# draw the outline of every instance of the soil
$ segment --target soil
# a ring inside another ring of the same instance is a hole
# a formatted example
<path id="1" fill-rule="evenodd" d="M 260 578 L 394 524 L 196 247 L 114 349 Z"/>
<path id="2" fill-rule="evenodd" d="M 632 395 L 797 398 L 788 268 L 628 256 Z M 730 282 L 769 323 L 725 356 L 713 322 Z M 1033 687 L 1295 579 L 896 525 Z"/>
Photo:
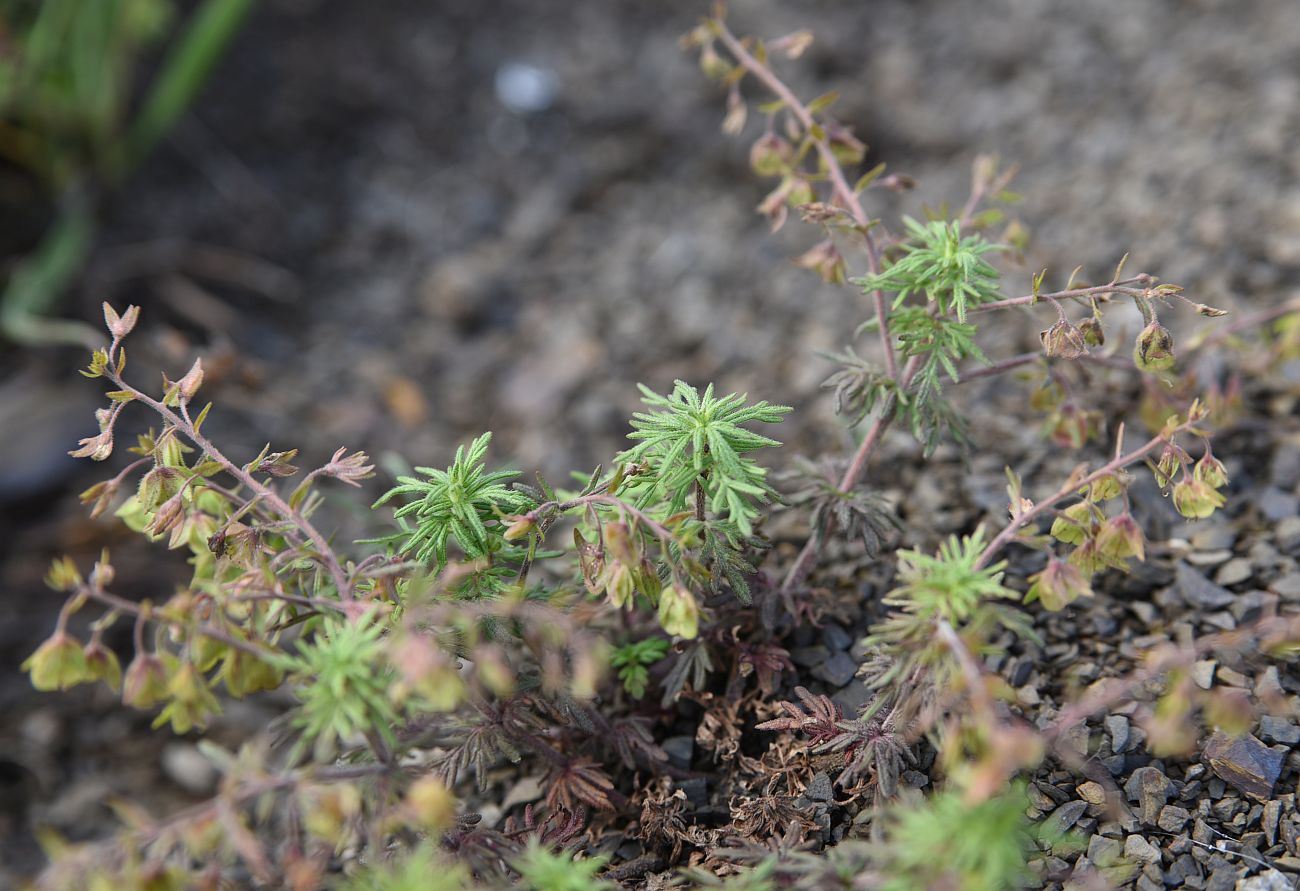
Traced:
<path id="1" fill-rule="evenodd" d="M 145 307 L 131 362 L 178 375 L 201 353 L 216 409 L 207 429 L 234 454 L 253 454 L 265 441 L 320 462 L 340 445 L 368 450 L 388 475 L 405 463 L 440 463 L 459 441 L 491 428 L 495 457 L 558 479 L 593 466 L 619 449 L 639 381 L 663 391 L 676 376 L 798 406 L 776 435 L 806 454 L 843 450 L 849 438 L 817 386 L 832 367 L 817 352 L 842 348 L 865 311 L 854 288 L 830 289 L 789 262 L 815 235 L 794 223 L 774 237 L 752 209 L 764 192 L 747 167 L 747 144 L 719 133 L 723 98 L 675 43 L 705 9 L 701 3 L 575 0 L 571 3 L 272 0 L 260 6 L 187 120 L 113 202 L 96 252 L 66 312 L 93 321 L 100 299 Z M 1065 5 L 1021 0 L 847 3 L 754 1 L 735 8 L 734 27 L 775 36 L 805 25 L 819 38 L 804 59 L 784 67 L 803 96 L 839 90 L 838 113 L 891 169 L 917 178 L 916 192 L 880 198 L 880 215 L 963 201 L 974 156 L 991 152 L 1020 165 L 1018 217 L 1033 231 L 1033 248 L 1007 284 L 1019 293 L 1041 267 L 1060 285 L 1076 265 L 1100 279 L 1130 250 L 1130 266 L 1184 284 L 1194 298 L 1239 313 L 1300 296 L 1300 19 L 1291 0 L 1107 0 Z M 202 795 L 211 783 L 190 743 L 147 733 L 147 718 L 114 710 L 110 696 L 32 694 L 16 667 L 51 627 L 58 602 L 39 582 L 52 557 L 69 552 L 84 564 L 111 545 L 124 594 L 156 596 L 184 577 L 174 558 L 134 547 L 109 521 L 87 522 L 74 494 L 99 477 L 61 455 L 92 427 L 95 388 L 71 373 L 81 357 L 59 349 L 0 355 L 0 801 L 0 884 L 38 865 L 29 830 L 36 820 L 81 838 L 105 831 L 110 796 L 128 796 L 162 812 Z M 1215 579 L 1238 596 L 1265 591 L 1285 613 L 1296 568 L 1293 521 L 1299 482 L 1294 367 L 1234 434 L 1237 507 L 1213 536 L 1165 521 L 1165 541 L 1192 541 L 1194 551 L 1165 550 L 1140 584 L 1116 581 L 1092 605 L 1046 621 L 1046 651 L 1013 653 L 1000 667 L 1051 699 L 1062 682 L 1047 669 L 1086 662 L 1105 674 L 1124 669 L 1146 636 L 1217 627 L 1246 615 L 1166 595 L 1180 561 Z M 918 450 L 902 436 L 888 440 L 889 493 L 905 503 L 908 544 L 923 545 L 1000 510 L 1002 464 L 1042 463 L 1044 448 L 1016 413 L 979 412 L 973 463 L 943 450 L 933 474 L 917 475 Z M 1295 873 L 1295 755 L 1277 785 L 1285 832 L 1251 850 Z M 231 710 L 214 734 L 232 743 L 274 713 L 274 704 Z M 1264 817 L 1244 801 L 1209 821 L 1238 840 Z M 345 496 L 331 502 L 340 536 L 361 530 L 365 511 Z M 1007 350 L 1033 348 L 1040 323 L 1027 319 L 995 336 Z M 1198 858 L 1198 877 L 1257 870 L 1248 860 L 1216 854 L 1229 865 Z M 1160 764 L 1194 812 L 1198 793 L 1187 765 Z M 1055 806 L 1077 800 L 1065 774 L 1037 778 Z M 842 694 L 808 666 L 788 682 Z M 969 398 L 1003 404 L 1007 396 L 984 387 Z M 848 564 L 826 573 L 825 583 L 857 577 Z M 1114 776 L 1121 785 L 1143 764 L 1137 755 Z M 847 622 L 850 639 L 866 626 L 861 615 Z M 1255 683 L 1247 664 L 1224 665 Z"/>

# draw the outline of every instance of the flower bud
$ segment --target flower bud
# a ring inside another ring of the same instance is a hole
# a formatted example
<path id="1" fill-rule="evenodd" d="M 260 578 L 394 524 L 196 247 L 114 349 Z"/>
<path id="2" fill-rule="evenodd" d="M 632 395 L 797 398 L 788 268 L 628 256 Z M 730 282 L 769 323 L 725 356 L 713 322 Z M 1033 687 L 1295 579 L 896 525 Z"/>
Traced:
<path id="1" fill-rule="evenodd" d="M 121 686 L 122 672 L 119 661 L 116 655 L 97 640 L 93 639 L 83 650 L 87 673 L 90 679 L 101 680 L 114 690 L 119 690 Z"/>
<path id="2" fill-rule="evenodd" d="M 29 673 L 34 688 L 41 691 L 65 690 L 77 684 L 95 679 L 88 669 L 82 644 L 63 630 L 56 630 L 20 667 Z"/>
<path id="3" fill-rule="evenodd" d="M 1031 578 L 1031 586 L 1026 596 L 1026 601 L 1040 600 L 1048 611 L 1058 611 L 1079 598 L 1094 595 L 1088 580 L 1079 568 L 1056 557 L 1051 557 L 1047 566 L 1044 570 Z"/>
<path id="4" fill-rule="evenodd" d="M 204 375 L 201 358 L 196 358 L 191 368 L 177 383 L 180 402 L 189 402 L 196 394 L 202 383 Z"/>
<path id="5" fill-rule="evenodd" d="M 720 79 L 729 74 L 732 68 L 717 52 L 711 42 L 705 44 L 702 48 L 699 63 L 704 74 L 711 79 Z"/>
<path id="6" fill-rule="evenodd" d="M 663 590 L 660 596 L 658 612 L 659 622 L 666 632 L 692 640 L 698 635 L 699 607 L 693 594 L 680 584 L 672 584 Z"/>
<path id="7" fill-rule="evenodd" d="M 1092 522 L 1092 507 L 1086 502 L 1081 502 L 1065 509 L 1054 521 L 1049 534 L 1060 541 L 1070 544 L 1081 544 L 1087 535 L 1087 531 Z"/>
<path id="8" fill-rule="evenodd" d="M 1090 347 L 1100 347 L 1104 345 L 1105 341 L 1105 335 L 1104 330 L 1099 320 L 1093 317 L 1089 317 L 1081 321 L 1078 326 L 1086 345 Z"/>
<path id="9" fill-rule="evenodd" d="M 173 673 L 167 685 L 168 702 L 154 723 L 155 728 L 169 721 L 175 733 L 185 733 L 196 727 L 204 727 L 211 716 L 220 712 L 220 707 L 202 674 L 192 662 L 182 661 Z"/>
<path id="10" fill-rule="evenodd" d="M 768 132 L 753 143 L 750 153 L 750 164 L 755 173 L 761 176 L 776 176 L 784 171 L 793 156 L 793 149 L 789 142 L 777 134 Z"/>
<path id="11" fill-rule="evenodd" d="M 1130 513 L 1124 513 L 1105 521 L 1096 539 L 1099 550 L 1107 557 L 1114 560 L 1121 561 L 1134 556 L 1139 560 L 1145 560 L 1144 534 Z"/>
<path id="12" fill-rule="evenodd" d="M 1182 516 L 1195 519 L 1210 517 L 1216 509 L 1222 507 L 1225 502 L 1224 496 L 1206 482 L 1194 477 L 1190 479 L 1185 478 L 1173 487 L 1173 498 L 1175 507 Z"/>
<path id="13" fill-rule="evenodd" d="M 516 519 L 506 530 L 503 535 L 504 540 L 508 541 L 512 541 L 522 538 L 535 530 L 536 526 L 535 522 L 528 516 L 524 516 Z"/>
<path id="14" fill-rule="evenodd" d="M 122 697 L 124 704 L 140 709 L 151 708 L 164 700 L 167 693 L 168 674 L 166 665 L 159 656 L 147 653 L 137 653 L 125 672 L 122 689 Z"/>
<path id="15" fill-rule="evenodd" d="M 1216 489 L 1226 486 L 1229 480 L 1223 464 L 1207 452 L 1202 458 L 1197 461 L 1194 467 L 1194 477 Z"/>
<path id="16" fill-rule="evenodd" d="M 613 606 L 619 610 L 632 605 L 635 586 L 632 572 L 626 565 L 620 562 L 614 564 L 607 574 L 606 594 Z"/>
<path id="17" fill-rule="evenodd" d="M 1082 331 L 1067 320 L 1061 319 L 1040 334 L 1045 354 L 1049 357 L 1069 359 L 1077 359 L 1088 352 Z"/>
<path id="18" fill-rule="evenodd" d="M 1174 366 L 1173 338 L 1169 331 L 1158 323 L 1153 321 L 1140 332 L 1137 338 L 1133 355 L 1136 366 L 1144 372 L 1154 372 L 1168 370 Z"/>
<path id="19" fill-rule="evenodd" d="M 120 316 L 106 300 L 103 304 L 103 310 L 105 322 L 109 331 L 115 339 L 119 340 L 127 336 L 135 326 L 138 320 L 140 312 L 140 307 L 133 305 L 129 305 L 125 313 Z"/>
<path id="20" fill-rule="evenodd" d="M 838 284 L 845 282 L 846 270 L 843 258 L 832 240 L 827 238 L 793 260 L 796 266 L 816 271 L 825 283 Z"/>

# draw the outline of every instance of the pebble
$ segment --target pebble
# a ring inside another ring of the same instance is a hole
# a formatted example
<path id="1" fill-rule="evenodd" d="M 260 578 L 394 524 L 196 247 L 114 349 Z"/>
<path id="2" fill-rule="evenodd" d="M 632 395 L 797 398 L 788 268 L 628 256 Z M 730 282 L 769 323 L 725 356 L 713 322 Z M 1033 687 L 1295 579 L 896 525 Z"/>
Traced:
<path id="1" fill-rule="evenodd" d="M 1101 835 L 1093 835 L 1089 841 L 1086 856 L 1093 865 L 1099 868 L 1104 868 L 1115 864 L 1123 854 L 1123 844 L 1116 839 L 1105 837 Z"/>
<path id="2" fill-rule="evenodd" d="M 1279 743 L 1293 746 L 1300 742 L 1300 727 L 1283 717 L 1265 715 L 1260 722 L 1259 735 L 1262 740 L 1272 743 Z"/>
<path id="3" fill-rule="evenodd" d="M 217 768 L 193 745 L 186 743 L 170 743 L 164 747 L 161 756 L 161 765 L 165 775 L 186 791 L 197 796 L 209 794 L 214 788 L 218 777 Z"/>
<path id="4" fill-rule="evenodd" d="M 670 763 L 681 769 L 689 769 L 692 761 L 695 743 L 694 736 L 680 735 L 666 738 L 661 746 L 669 758 Z"/>
<path id="5" fill-rule="evenodd" d="M 1221 732 L 1216 732 L 1204 746 L 1203 756 L 1217 775 L 1244 793 L 1260 800 L 1265 800 L 1271 797 L 1274 786 L 1280 774 L 1283 760 L 1282 753 L 1269 748 L 1257 738 L 1250 734 L 1234 739 Z"/>
<path id="6" fill-rule="evenodd" d="M 851 718 L 858 716 L 861 712 L 862 708 L 873 699 L 873 694 L 862 679 L 855 679 L 831 696 L 832 701 L 839 706 L 844 714 Z"/>
<path id="7" fill-rule="evenodd" d="M 1128 719 L 1121 715 L 1111 715 L 1106 717 L 1105 724 L 1108 733 L 1111 739 L 1111 748 L 1113 753 L 1120 754 L 1126 751 L 1130 737 L 1130 724 Z"/>
<path id="8" fill-rule="evenodd" d="M 1165 774 L 1155 767 L 1148 766 L 1135 770 L 1124 790 L 1131 801 L 1135 799 L 1139 802 L 1140 818 L 1145 825 L 1155 825 L 1162 808 L 1175 791 L 1173 784 Z"/>
<path id="9" fill-rule="evenodd" d="M 1300 601 L 1300 572 L 1290 572 L 1276 579 L 1268 586 L 1270 591 L 1276 594 L 1284 600 L 1291 601 Z"/>
<path id="10" fill-rule="evenodd" d="M 812 777 L 803 793 L 810 801 L 820 801 L 824 802 L 833 800 L 834 796 L 831 780 L 826 772 L 819 772 Z"/>
<path id="11" fill-rule="evenodd" d="M 1159 850 L 1140 835 L 1129 835 L 1126 839 L 1124 845 L 1124 856 L 1131 860 L 1146 863 L 1159 863 L 1161 856 Z"/>
<path id="12" fill-rule="evenodd" d="M 1300 499 L 1295 495 L 1275 487 L 1269 486 L 1254 501 L 1255 505 L 1267 519 L 1276 522 L 1288 517 L 1293 517 L 1300 513 Z"/>
<path id="13" fill-rule="evenodd" d="M 1293 554 L 1300 549 L 1300 516 L 1293 516 L 1282 519 L 1274 528 L 1274 540 L 1277 548 L 1284 553 Z"/>
<path id="14" fill-rule="evenodd" d="M 790 658 L 796 665 L 810 668 L 820 664 L 829 658 L 830 652 L 827 647 L 820 645 L 793 648 L 790 652 Z"/>
<path id="15" fill-rule="evenodd" d="M 1044 836 L 1048 838 L 1056 838 L 1061 836 L 1075 825 L 1084 814 L 1088 806 L 1086 801 L 1070 801 L 1056 808 L 1043 823 Z"/>
<path id="16" fill-rule="evenodd" d="M 835 687 L 842 687 L 852 681 L 856 674 L 859 666 L 846 652 L 839 651 L 831 655 L 829 659 L 813 668 L 811 673 L 816 677 Z"/>
<path id="17" fill-rule="evenodd" d="M 1260 824 L 1269 846 L 1276 843 L 1282 804 L 1277 800 L 1271 800 L 1262 807 Z"/>
<path id="18" fill-rule="evenodd" d="M 1191 675 L 1194 682 L 1201 690 L 1208 690 L 1212 687 L 1215 673 L 1217 666 L 1217 661 L 1213 660 L 1204 660 L 1195 662 L 1192 668 Z"/>
<path id="19" fill-rule="evenodd" d="M 1160 829 L 1173 833 L 1180 832 L 1191 818 L 1191 814 L 1184 808 L 1174 805 L 1166 805 L 1160 812 L 1156 822 Z"/>
<path id="20" fill-rule="evenodd" d="M 1215 575 L 1215 583 L 1224 586 L 1229 586 L 1242 583 L 1252 578 L 1254 574 L 1254 569 L 1248 558 L 1233 558 L 1221 566 Z"/>
<path id="21" fill-rule="evenodd" d="M 836 623 L 828 623 L 822 631 L 822 639 L 825 645 L 832 650 L 848 650 L 854 642 L 853 637 L 840 625 Z"/>
<path id="22" fill-rule="evenodd" d="M 1181 560 L 1175 567 L 1175 579 L 1174 586 L 1184 601 L 1189 605 L 1205 609 L 1218 609 L 1228 606 L 1235 598 L 1234 594 L 1223 587 L 1212 582 L 1201 573 Z"/>
<path id="23" fill-rule="evenodd" d="M 1092 781 L 1088 781 L 1080 785 L 1076 788 L 1076 792 L 1086 803 L 1100 807 L 1106 805 L 1106 793 L 1104 788 L 1098 783 Z"/>
<path id="24" fill-rule="evenodd" d="M 1294 891 L 1295 886 L 1292 880 L 1282 873 L 1276 870 L 1271 869 L 1239 882 L 1236 886 L 1236 891 Z"/>
<path id="25" fill-rule="evenodd" d="M 1199 551 L 1213 551 L 1230 549 L 1235 543 L 1238 536 L 1236 531 L 1231 525 L 1219 523 L 1209 524 L 1192 522 L 1187 525 L 1190 530 L 1188 538 L 1193 546 Z"/>

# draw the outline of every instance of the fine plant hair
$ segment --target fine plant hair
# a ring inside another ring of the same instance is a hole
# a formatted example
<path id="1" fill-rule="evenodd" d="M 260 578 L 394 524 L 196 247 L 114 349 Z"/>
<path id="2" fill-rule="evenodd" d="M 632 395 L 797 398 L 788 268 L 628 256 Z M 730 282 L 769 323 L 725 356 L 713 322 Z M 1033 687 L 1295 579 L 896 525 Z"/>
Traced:
<path id="1" fill-rule="evenodd" d="M 660 883 L 741 888 L 1000 889 L 1024 881 L 1033 844 L 1053 839 L 1025 819 L 1025 778 L 1051 757 L 1078 767 L 1073 730 L 1100 710 L 1135 701 L 1153 752 L 1175 756 L 1195 747 L 1197 719 L 1242 730 L 1250 711 L 1187 682 L 1191 663 L 1213 649 L 1292 655 L 1300 638 L 1295 617 L 1271 617 L 1224 634 L 1153 649 L 1133 674 L 1090 689 L 1038 726 L 1015 714 L 985 660 L 1005 635 L 1036 640 L 1036 617 L 1092 595 L 1098 574 L 1145 560 L 1148 538 L 1129 504 L 1135 479 L 1147 473 L 1184 518 L 1205 518 L 1224 506 L 1228 472 L 1211 447 L 1219 398 L 1202 394 L 1158 315 L 1181 306 L 1209 318 L 1225 315 L 1149 273 L 1126 274 L 1124 261 L 1099 285 L 1073 275 L 1054 291 L 1039 272 L 1021 296 L 1004 295 L 1005 259 L 1024 229 L 1006 215 L 1012 173 L 981 157 L 960 210 L 886 222 L 867 212 L 877 189 L 907 190 L 911 179 L 878 167 L 856 176 L 867 148 L 830 114 L 834 96 L 802 102 L 772 68 L 777 54 L 798 58 L 812 38 L 806 31 L 766 42 L 734 35 L 719 8 L 684 40 L 728 92 L 725 130 L 740 134 L 756 89 L 764 127 L 749 151 L 754 172 L 777 183 L 758 208 L 779 229 L 793 212 L 823 236 L 798 262 L 835 287 L 851 281 L 864 294 L 863 342 L 847 345 L 827 383 L 846 422 L 864 428 L 854 454 L 789 461 L 788 498 L 772 482 L 773 429 L 792 409 L 678 380 L 666 394 L 641 386 L 643 408 L 629 420 L 629 447 L 564 486 L 497 465 L 488 432 L 400 478 L 373 505 L 384 522 L 370 540 L 338 543 L 327 532 L 322 486 L 360 487 L 376 470 L 365 453 L 341 448 L 319 466 L 304 466 L 297 448 L 269 445 L 247 461 L 208 438 L 202 361 L 153 390 L 131 382 L 124 345 L 141 313 L 103 305 L 108 338 L 81 373 L 106 388 L 96 428 L 71 454 L 101 462 L 130 453 L 120 471 L 81 494 L 93 518 L 112 514 L 146 539 L 187 554 L 193 578 L 166 601 L 134 601 L 117 590 L 108 552 L 90 568 L 56 560 L 47 582 L 66 597 L 53 631 L 24 664 L 38 690 L 102 682 L 174 733 L 203 732 L 227 701 L 283 689 L 293 701 L 276 725 L 234 750 L 198 743 L 223 776 L 213 799 L 164 818 L 123 806 L 121 830 L 105 840 L 77 845 L 52 839 L 40 888 L 179 888 L 253 884 L 275 887 L 605 889 L 676 870 Z M 935 552 L 901 546 L 902 524 L 868 478 L 886 429 L 898 421 L 928 455 L 945 440 L 977 446 L 957 385 L 1015 370 L 1038 375 L 1033 404 L 1047 415 L 1047 448 L 1066 452 L 1101 442 L 1105 458 L 1080 460 L 1064 480 L 1025 480 L 1008 468 L 1006 517 L 948 537 Z M 863 644 L 871 699 L 856 715 L 791 681 L 794 631 L 868 606 L 884 613 Z M 665 745 L 679 707 L 698 715 L 697 754 L 726 773 L 725 826 L 689 822 L 682 788 L 693 772 L 674 764 Z M 807 850 L 815 824 L 798 805 L 816 765 L 834 771 L 835 795 L 870 807 L 864 831 L 825 852 Z M 891 568 L 892 587 L 874 604 L 816 583 L 823 560 L 853 546 Z M 1112 430 L 1074 372 L 1084 364 L 1141 381 L 1144 409 Z M 989 357 L 979 337 L 990 321 L 1025 311 L 1047 314 L 1038 352 Z M 536 800 L 490 825 L 481 815 L 505 764 L 542 778 Z M 793 559 L 780 564 L 763 532 L 776 509 L 805 513 L 811 532 Z M 1107 313 L 1131 301 L 1145 321 L 1126 357 L 1107 347 Z M 1300 324 L 1283 318 L 1264 351 L 1266 363 L 1300 355 Z M 936 789 L 924 795 L 900 781 L 924 745 L 934 750 Z M 1040 551 L 1042 567 L 1021 594 L 1008 570 L 1012 548 Z M 643 853 L 614 863 L 599 842 L 616 825 Z M 132 625 L 132 650 L 124 669 L 104 637 L 117 622 Z M 95 611 L 84 642 L 69 625 L 80 611 Z M 156 425 L 128 436 L 128 412 Z M 1245 325 L 1277 321 L 1290 306 Z M 1210 334 L 1198 349 L 1224 347 Z"/>

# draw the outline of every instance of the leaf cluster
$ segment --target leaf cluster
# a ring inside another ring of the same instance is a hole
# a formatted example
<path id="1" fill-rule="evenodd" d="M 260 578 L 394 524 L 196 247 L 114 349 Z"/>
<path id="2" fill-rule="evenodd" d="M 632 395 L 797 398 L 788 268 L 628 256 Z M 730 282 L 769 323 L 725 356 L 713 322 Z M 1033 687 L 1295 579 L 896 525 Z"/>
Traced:
<path id="1" fill-rule="evenodd" d="M 779 442 L 744 428 L 745 423 L 777 423 L 792 409 L 761 401 L 748 406 L 747 397 L 738 393 L 716 398 L 711 383 L 703 393 L 679 379 L 666 397 L 642 385 L 643 400 L 650 410 L 633 414 L 631 438 L 639 444 L 617 456 L 619 461 L 647 468 L 630 483 L 645 504 L 665 499 L 669 513 L 689 509 L 698 487 L 709 509 L 735 525 L 742 535 L 750 535 L 761 505 L 777 497 L 767 480 L 767 471 L 747 455 L 761 448 L 779 446 Z"/>

